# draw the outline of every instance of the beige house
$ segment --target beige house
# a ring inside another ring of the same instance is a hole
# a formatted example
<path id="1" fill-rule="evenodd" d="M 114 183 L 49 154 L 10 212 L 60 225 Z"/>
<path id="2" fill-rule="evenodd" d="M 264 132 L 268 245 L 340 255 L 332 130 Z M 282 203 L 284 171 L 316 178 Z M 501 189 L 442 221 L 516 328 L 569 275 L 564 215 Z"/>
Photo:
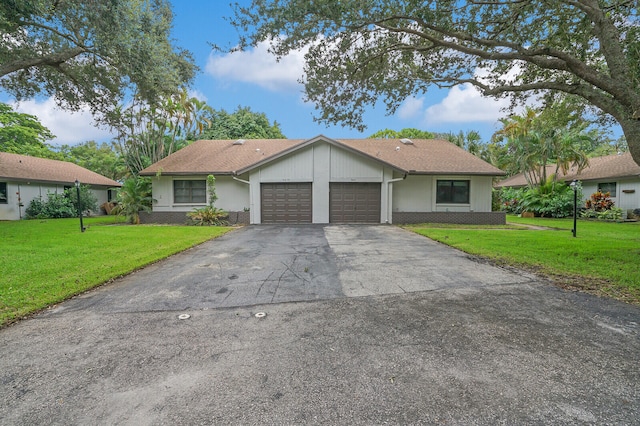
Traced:
<path id="1" fill-rule="evenodd" d="M 568 183 L 574 180 L 580 181 L 582 185 L 584 202 L 596 191 L 609 192 L 616 206 L 626 211 L 640 208 L 640 167 L 628 153 L 590 158 L 588 166 L 580 172 L 575 168 L 568 170 L 566 174 L 559 172 L 558 180 Z M 524 174 L 520 173 L 499 182 L 495 188 L 510 187 L 523 187 L 527 185 Z M 550 175 L 555 172 L 555 165 L 548 167 L 547 174 Z"/>
<path id="2" fill-rule="evenodd" d="M 504 172 L 450 143 L 442 140 L 332 139 L 321 135 L 308 140 L 200 140 L 188 146 L 145 169 L 140 174 L 153 177 L 153 213 L 142 218 L 149 222 L 184 222 L 186 212 L 207 205 L 206 177 L 210 174 L 216 177 L 217 207 L 229 211 L 231 221 L 254 224 L 277 223 L 408 223 L 431 222 L 480 223 L 505 223 L 505 215 L 500 212 L 491 212 L 492 180 Z"/>
<path id="3" fill-rule="evenodd" d="M 24 217 L 25 210 L 34 198 L 41 197 L 45 200 L 48 193 L 62 193 L 65 189 L 73 187 L 76 179 L 83 185 L 89 185 L 91 191 L 96 197 L 99 205 L 108 201 L 115 195 L 110 188 L 120 187 L 122 184 L 72 163 L 67 162 L 0 152 L 0 220 L 18 220 Z"/>

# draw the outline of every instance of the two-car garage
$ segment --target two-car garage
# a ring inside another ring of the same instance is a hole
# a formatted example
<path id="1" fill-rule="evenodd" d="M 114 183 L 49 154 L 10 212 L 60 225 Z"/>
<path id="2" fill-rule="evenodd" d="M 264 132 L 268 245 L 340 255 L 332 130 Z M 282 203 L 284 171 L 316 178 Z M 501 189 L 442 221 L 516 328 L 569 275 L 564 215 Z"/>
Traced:
<path id="1" fill-rule="evenodd" d="M 360 182 L 356 183 L 330 182 L 329 187 L 329 223 L 380 223 L 381 217 L 381 183 Z M 262 223 L 313 223 L 313 198 L 312 183 L 306 182 L 304 183 L 261 183 L 261 211 Z"/>

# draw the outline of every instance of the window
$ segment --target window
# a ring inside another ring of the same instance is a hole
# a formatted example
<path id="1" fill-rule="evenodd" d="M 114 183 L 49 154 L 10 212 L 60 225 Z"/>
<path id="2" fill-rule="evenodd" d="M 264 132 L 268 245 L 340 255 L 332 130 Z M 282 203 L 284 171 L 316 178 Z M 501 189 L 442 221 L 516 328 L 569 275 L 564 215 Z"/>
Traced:
<path id="1" fill-rule="evenodd" d="M 0 204 L 6 204 L 8 203 L 7 190 L 7 183 L 5 182 L 0 182 Z"/>
<path id="2" fill-rule="evenodd" d="M 436 203 L 469 204 L 469 196 L 470 180 L 437 180 L 437 186 Z"/>
<path id="3" fill-rule="evenodd" d="M 174 203 L 187 203 L 202 204 L 206 203 L 206 180 L 174 180 Z"/>
<path id="4" fill-rule="evenodd" d="M 610 196 L 612 197 L 616 197 L 616 182 L 607 182 L 605 183 L 599 183 L 598 186 L 598 191 L 602 192 L 603 193 L 609 192 Z"/>

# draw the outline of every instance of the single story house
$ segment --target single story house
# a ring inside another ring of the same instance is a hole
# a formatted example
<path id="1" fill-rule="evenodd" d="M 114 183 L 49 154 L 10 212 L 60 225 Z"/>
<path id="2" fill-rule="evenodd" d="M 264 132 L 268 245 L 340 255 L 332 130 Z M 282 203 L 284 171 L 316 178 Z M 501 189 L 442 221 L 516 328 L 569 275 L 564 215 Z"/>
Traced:
<path id="1" fill-rule="evenodd" d="M 72 163 L 61 161 L 8 153 L 0 152 L 0 220 L 17 220 L 24 217 L 24 212 L 34 198 L 41 197 L 45 200 L 48 193 L 62 193 L 65 189 L 74 187 L 76 178 L 82 185 L 89 185 L 91 191 L 96 197 L 99 205 L 112 200 L 110 198 L 116 195 L 110 189 L 120 187 L 120 183 Z"/>
<path id="2" fill-rule="evenodd" d="M 556 179 L 568 183 L 576 180 L 582 183 L 584 202 L 596 191 L 609 192 L 616 206 L 626 211 L 640 208 L 640 166 L 636 164 L 629 152 L 626 153 L 590 158 L 588 166 L 579 172 L 575 166 L 564 174 L 560 171 Z M 524 173 L 519 173 L 496 184 L 495 188 L 510 187 L 523 187 L 527 185 Z M 549 175 L 555 172 L 555 165 L 548 167 L 547 173 Z"/>
<path id="3" fill-rule="evenodd" d="M 337 140 L 320 135 L 306 140 L 277 139 L 273 140 L 199 140 L 143 170 L 140 174 L 152 177 L 153 213 L 140 215 L 144 222 L 180 223 L 185 221 L 186 213 L 207 204 L 206 177 L 211 174 L 216 178 L 217 207 L 228 211 L 232 222 L 256 224 L 279 223 L 410 223 L 433 222 L 468 223 L 505 223 L 505 213 L 491 211 L 492 182 L 495 177 L 505 175 L 502 171 L 449 142 L 440 140 L 379 139 Z"/>

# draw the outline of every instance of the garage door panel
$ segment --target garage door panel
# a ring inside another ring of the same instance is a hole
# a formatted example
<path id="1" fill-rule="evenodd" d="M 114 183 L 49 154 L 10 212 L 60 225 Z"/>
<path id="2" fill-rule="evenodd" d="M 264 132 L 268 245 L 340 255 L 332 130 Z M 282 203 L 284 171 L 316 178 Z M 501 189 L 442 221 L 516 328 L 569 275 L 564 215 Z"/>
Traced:
<path id="1" fill-rule="evenodd" d="M 381 185 L 378 183 L 330 183 L 330 223 L 379 223 L 381 210 L 380 201 L 380 196 Z"/>
<path id="2" fill-rule="evenodd" d="M 312 206 L 311 183 L 263 183 L 261 186 L 261 207 L 262 223 L 312 223 Z"/>

